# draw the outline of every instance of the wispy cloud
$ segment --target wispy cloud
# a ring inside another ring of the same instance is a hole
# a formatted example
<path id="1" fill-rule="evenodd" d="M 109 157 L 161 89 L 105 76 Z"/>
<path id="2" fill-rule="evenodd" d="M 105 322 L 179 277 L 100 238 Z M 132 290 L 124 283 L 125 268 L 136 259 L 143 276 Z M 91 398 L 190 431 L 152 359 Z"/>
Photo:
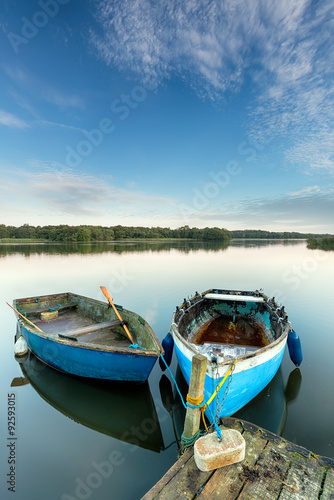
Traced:
<path id="1" fill-rule="evenodd" d="M 213 224 L 230 228 L 254 228 L 254 220 L 257 228 L 263 228 L 279 230 L 286 230 L 310 232 L 321 232 L 334 234 L 334 223 L 332 215 L 334 211 L 334 189 L 320 189 L 317 185 L 306 187 L 298 191 L 272 198 L 241 199 L 228 203 L 211 204 L 205 211 L 195 210 L 187 212 L 188 220 L 184 221 L 193 225 L 197 224 L 200 226 Z"/>
<path id="2" fill-rule="evenodd" d="M 287 219 L 298 220 L 304 226 L 316 224 L 329 228 L 328 231 L 334 232 L 334 224 L 332 214 L 334 210 L 334 189 L 322 190 L 316 188 L 312 188 L 308 191 L 304 190 L 298 193 L 293 193 L 290 195 L 279 197 L 273 199 L 263 198 L 241 202 L 239 209 L 244 215 L 256 217 L 258 222 L 270 220 L 275 223 L 281 219 L 289 220 Z"/>
<path id="3" fill-rule="evenodd" d="M 332 2 L 326 1 L 316 4 L 310 1 L 290 2 L 288 9 L 294 10 L 289 17 L 287 9 L 280 23 L 276 23 L 272 30 L 267 30 L 268 41 L 266 50 L 262 51 L 260 68 L 256 76 L 261 92 L 251 114 L 249 125 L 249 133 L 262 143 L 269 144 L 274 141 L 283 139 L 282 161 L 299 169 L 305 173 L 327 171 L 334 172 L 333 143 L 333 127 L 334 123 L 332 111 L 334 104 L 334 89 L 332 69 L 334 64 L 332 41 L 334 6 Z"/>
<path id="4" fill-rule="evenodd" d="M 304 173 L 310 174 L 314 173 L 326 173 L 330 175 L 334 173 L 334 152 L 333 148 L 334 140 L 334 130 L 328 130 L 330 119 L 328 119 L 326 124 L 319 124 L 318 128 L 308 132 L 304 131 L 291 147 L 288 148 L 285 153 L 285 160 L 289 163 L 300 167 Z"/>
<path id="5" fill-rule="evenodd" d="M 25 129 L 29 127 L 29 124 L 20 118 L 10 113 L 0 109 L 0 125 L 11 128 L 21 129 Z"/>
<path id="6" fill-rule="evenodd" d="M 34 120 L 30 122 L 24 120 L 19 117 L 12 114 L 6 111 L 0 109 L 0 125 L 10 128 L 16 129 L 20 129 L 24 130 L 33 127 L 53 127 L 80 132 L 85 132 L 85 129 L 66 124 L 59 123 L 41 119 Z"/>
<path id="7" fill-rule="evenodd" d="M 41 119 L 34 120 L 30 122 L 26 121 L 15 115 L 6 111 L 0 109 L 0 125 L 10 128 L 18 129 L 22 129 L 22 130 L 30 128 L 34 126 L 37 127 L 55 127 L 68 130 L 72 130 L 78 132 L 83 132 L 86 130 L 81 128 L 66 124 L 59 123 Z"/>
<path id="8" fill-rule="evenodd" d="M 84 101 L 77 95 L 62 88 L 50 84 L 42 79 L 38 78 L 22 65 L 14 64 L 4 66 L 4 72 L 10 79 L 10 80 L 15 87 L 11 92 L 14 97 L 16 96 L 17 103 L 27 109 L 27 106 L 32 107 L 31 103 L 28 100 L 27 95 L 29 95 L 31 99 L 46 102 L 63 109 L 70 108 L 75 108 L 84 109 Z"/>
<path id="9" fill-rule="evenodd" d="M 169 0 L 155 3 L 148 0 L 131 1 L 127 0 L 117 4 L 108 0 L 100 0 L 97 5 L 97 19 L 102 27 L 102 35 L 91 31 L 91 41 L 107 64 L 117 64 L 121 69 L 130 70 L 144 81 L 157 85 L 175 73 L 182 77 L 190 76 L 189 81 L 195 82 L 194 73 L 200 80 L 200 85 L 193 84 L 200 93 L 203 86 L 208 93 L 219 93 L 242 83 L 242 68 L 246 65 L 245 60 L 248 49 L 245 43 L 245 28 L 239 20 L 243 9 L 247 10 L 242 17 L 247 24 L 252 10 L 247 4 L 238 2 L 225 2 L 218 5 L 214 2 L 206 0 L 199 2 L 194 0 L 190 1 Z"/>
<path id="10" fill-rule="evenodd" d="M 30 169 L 24 170 L 17 170 L 16 174 L 20 179 L 19 186 L 9 178 L 5 184 L 5 188 L 0 188 L 1 199 L 7 199 L 9 204 L 15 206 L 14 211 L 20 207 L 20 199 L 24 194 L 24 202 L 28 212 L 30 203 L 33 199 L 34 213 L 39 206 L 46 215 L 55 213 L 58 215 L 76 217 L 94 217 L 98 219 L 108 214 L 112 215 L 116 213 L 134 213 L 138 210 L 143 212 L 147 209 L 152 210 L 156 209 L 160 210 L 173 205 L 173 200 L 168 198 L 155 196 L 136 190 L 128 190 L 115 186 L 112 182 L 96 176 L 91 176 L 77 173 L 60 164 L 46 162 L 36 159 L 29 160 Z"/>
<path id="11" fill-rule="evenodd" d="M 332 49 L 334 4 L 329 0 L 323 2 L 275 0 L 227 0 L 223 2 L 213 2 L 209 0 L 167 0 L 163 2 L 152 2 L 148 0 L 126 0 L 119 2 L 108 0 L 98 0 L 96 17 L 102 31 L 91 32 L 91 42 L 99 54 L 108 64 L 116 66 L 155 86 L 176 75 L 183 79 L 200 95 L 212 99 L 220 98 L 228 92 L 242 90 L 244 84 L 251 85 L 257 97 L 250 105 L 248 125 L 248 134 L 263 144 L 269 145 L 274 141 L 289 140 L 289 144 L 283 146 L 282 161 L 296 166 L 303 170 L 334 169 L 334 160 L 331 153 L 332 147 L 334 88 L 332 69 L 334 65 L 334 53 Z"/>
<path id="12" fill-rule="evenodd" d="M 208 0 L 168 0 L 162 3 L 155 3 L 148 0 L 125 0 L 121 3 L 116 3 L 109 0 L 100 0 L 97 4 L 97 18 L 102 27 L 102 35 L 95 32 L 91 32 L 91 40 L 107 63 L 117 65 L 127 70 L 131 69 L 143 78 L 150 78 L 157 83 L 175 73 L 181 76 L 193 76 L 195 72 L 200 78 L 199 85 L 221 93 L 243 83 L 248 67 L 255 62 L 260 72 L 253 76 L 258 77 L 263 69 L 276 74 L 280 82 L 296 80 L 312 70 L 308 55 L 316 49 L 307 41 L 296 49 L 293 45 L 299 30 L 310 31 L 312 27 L 306 27 L 304 18 L 310 5 L 309 0 L 301 0 L 294 2 L 271 0 L 255 0 L 248 2 L 241 0 L 229 0 L 219 3 Z M 279 68 L 284 56 L 284 68 Z"/>
<path id="13" fill-rule="evenodd" d="M 40 119 L 38 120 L 34 120 L 31 124 L 35 126 L 46 127 L 53 127 L 80 132 L 85 132 L 86 130 L 72 125 L 55 122 L 47 120 Z"/>
<path id="14" fill-rule="evenodd" d="M 317 185 L 313 185 L 315 186 L 310 186 L 303 188 L 300 190 L 296 192 L 294 192 L 288 193 L 288 196 L 298 197 L 303 196 L 307 196 L 311 193 L 317 193 L 321 192 L 321 188 Z"/>

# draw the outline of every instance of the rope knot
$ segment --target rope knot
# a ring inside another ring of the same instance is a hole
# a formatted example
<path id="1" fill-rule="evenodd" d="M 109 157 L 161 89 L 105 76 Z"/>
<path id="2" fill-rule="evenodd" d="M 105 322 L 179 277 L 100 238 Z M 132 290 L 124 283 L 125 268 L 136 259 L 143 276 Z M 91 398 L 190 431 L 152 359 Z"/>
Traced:
<path id="1" fill-rule="evenodd" d="M 203 403 L 204 399 L 204 395 L 201 395 L 201 396 L 197 398 L 192 398 L 188 393 L 186 398 L 187 404 L 187 406 L 191 408 L 197 408 L 201 411 L 202 419 L 206 430 L 208 433 L 208 428 L 205 420 L 205 416 L 204 413 L 207 408 L 207 404 Z"/>
<path id="2" fill-rule="evenodd" d="M 204 399 L 204 395 L 201 395 L 201 396 L 197 398 L 192 398 L 188 393 L 186 399 L 186 400 L 188 404 L 191 408 L 197 408 L 201 407 Z"/>

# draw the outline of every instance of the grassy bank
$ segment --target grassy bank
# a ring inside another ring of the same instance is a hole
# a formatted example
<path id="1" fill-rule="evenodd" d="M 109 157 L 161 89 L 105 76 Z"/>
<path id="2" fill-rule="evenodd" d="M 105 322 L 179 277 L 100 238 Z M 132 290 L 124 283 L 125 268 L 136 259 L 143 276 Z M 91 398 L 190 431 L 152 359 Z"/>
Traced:
<path id="1" fill-rule="evenodd" d="M 0 238 L 0 244 L 5 243 L 44 243 L 48 241 L 48 240 L 37 239 L 21 238 Z"/>
<path id="2" fill-rule="evenodd" d="M 315 238 L 311 238 L 307 240 L 307 247 L 311 249 L 319 249 L 327 251 L 334 250 L 334 237 L 328 237 L 324 238 L 318 238 L 320 239 Z"/>

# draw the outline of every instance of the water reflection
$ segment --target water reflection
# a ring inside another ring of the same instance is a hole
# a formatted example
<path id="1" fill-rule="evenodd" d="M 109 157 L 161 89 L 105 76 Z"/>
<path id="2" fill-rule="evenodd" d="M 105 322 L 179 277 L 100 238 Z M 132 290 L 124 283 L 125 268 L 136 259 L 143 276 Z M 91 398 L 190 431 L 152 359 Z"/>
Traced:
<path id="1" fill-rule="evenodd" d="M 146 241 L 126 241 L 104 242 L 70 243 L 28 243 L 24 244 L 20 243 L 6 243 L 0 244 L 0 257 L 16 254 L 20 254 L 25 256 L 46 254 L 49 255 L 89 254 L 96 254 L 109 252 L 118 254 L 134 252 L 165 252 L 175 249 L 185 253 L 202 250 L 214 252 L 227 249 L 229 245 L 226 241 L 195 241 L 179 240 L 175 241 L 165 240 L 148 240 Z"/>
<path id="2" fill-rule="evenodd" d="M 300 388 L 301 388 L 302 378 L 301 372 L 299 368 L 296 368 L 290 373 L 287 384 L 285 390 L 286 402 L 289 403 L 296 400 L 298 396 Z"/>
<path id="3" fill-rule="evenodd" d="M 214 241 L 168 240 L 122 241 L 96 242 L 78 243 L 80 242 L 54 242 L 50 243 L 46 242 L 22 243 L 0 243 L 0 257 L 16 254 L 27 256 L 48 254 L 46 255 L 96 254 L 109 252 L 119 254 L 134 252 L 169 252 L 173 250 L 177 250 L 183 253 L 188 253 L 196 251 L 204 250 L 208 252 L 217 252 L 221 250 L 226 250 L 229 246 L 236 247 L 244 247 L 248 248 L 281 245 L 297 245 L 303 243 L 301 240 L 251 240 L 236 239 L 229 242 L 223 241 Z"/>
<path id="4" fill-rule="evenodd" d="M 290 373 L 285 389 L 284 387 L 282 375 L 280 368 L 271 383 L 256 397 L 252 401 L 233 416 L 251 422 L 280 436 L 283 434 L 286 422 L 289 403 L 297 399 L 301 384 L 302 379 L 300 369 L 296 368 Z"/>
<path id="5" fill-rule="evenodd" d="M 304 244 L 304 240 L 298 239 L 287 239 L 283 240 L 277 239 L 243 239 L 235 239 L 231 241 L 230 246 L 236 246 L 246 248 L 262 247 L 279 245 L 282 246 L 290 246 Z"/>
<path id="6" fill-rule="evenodd" d="M 71 419 L 94 430 L 113 437 L 120 440 L 158 453 L 164 449 L 164 443 L 156 408 L 147 382 L 141 385 L 90 380 L 64 374 L 47 366 L 36 358 L 33 354 L 29 353 L 20 363 L 21 368 L 25 378 L 19 377 L 12 382 L 14 386 L 22 385 L 28 381 L 42 398 L 53 407 Z"/>
<path id="7" fill-rule="evenodd" d="M 180 396 L 175 386 L 165 374 L 163 374 L 160 380 L 159 385 L 160 393 L 162 402 L 166 410 L 170 415 L 173 426 L 174 434 L 179 448 L 180 448 L 181 438 L 184 428 L 184 423 L 186 414 L 186 410 L 181 401 Z M 186 401 L 186 397 L 188 390 L 188 386 L 184 378 L 179 365 L 177 365 L 175 379 L 184 401 Z"/>

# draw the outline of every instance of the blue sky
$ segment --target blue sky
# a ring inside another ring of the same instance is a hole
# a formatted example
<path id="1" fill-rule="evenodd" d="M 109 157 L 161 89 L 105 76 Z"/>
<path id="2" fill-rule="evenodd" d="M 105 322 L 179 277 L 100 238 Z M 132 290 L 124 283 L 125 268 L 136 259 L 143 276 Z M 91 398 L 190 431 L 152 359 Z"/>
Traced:
<path id="1" fill-rule="evenodd" d="M 8 225 L 85 224 L 112 225 L 225 227 L 229 229 L 258 228 L 271 230 L 334 233 L 334 145 L 333 115 L 334 93 L 333 62 L 334 5 L 332 1 L 232 0 L 218 2 L 206 0 L 166 0 L 162 2 L 143 0 L 3 0 L 0 18 L 0 223 Z"/>

